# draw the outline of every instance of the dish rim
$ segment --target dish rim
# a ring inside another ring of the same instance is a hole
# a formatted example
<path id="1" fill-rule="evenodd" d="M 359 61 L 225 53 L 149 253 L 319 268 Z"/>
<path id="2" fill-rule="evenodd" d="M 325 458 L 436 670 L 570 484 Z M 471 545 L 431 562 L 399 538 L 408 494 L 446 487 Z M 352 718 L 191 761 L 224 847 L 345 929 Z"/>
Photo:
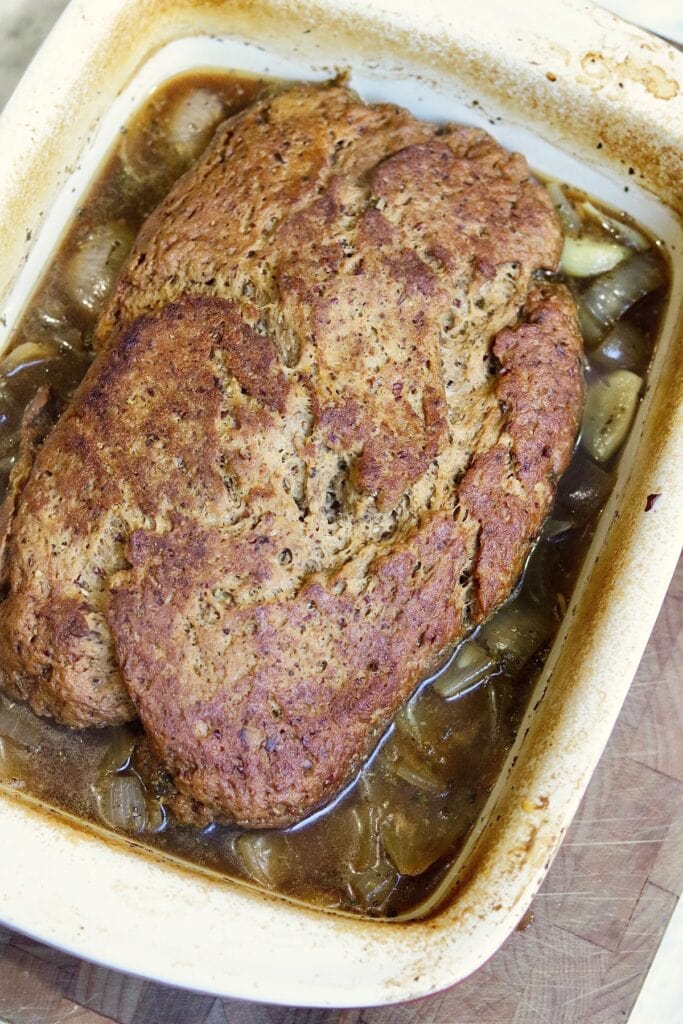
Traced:
<path id="1" fill-rule="evenodd" d="M 668 354 L 679 371 L 683 360 L 683 337 L 671 322 L 657 356 L 658 369 L 639 418 L 643 441 L 638 451 L 635 429 L 622 463 L 634 476 L 619 495 L 621 514 L 616 531 L 603 515 L 599 534 L 606 546 L 597 564 L 583 571 L 560 636 L 583 621 L 585 642 L 579 665 L 557 641 L 544 677 L 552 672 L 554 692 L 565 702 L 542 737 L 548 702 L 533 721 L 513 780 L 506 780 L 500 824 L 480 843 L 471 873 L 435 916 L 406 924 L 355 920 L 297 906 L 176 864 L 127 840 L 101 842 L 102 831 L 79 825 L 18 795 L 0 792 L 4 872 L 0 887 L 0 910 L 7 925 L 91 960 L 168 983 L 222 995 L 298 1005 L 347 1006 L 393 1003 L 435 992 L 466 976 L 491 955 L 518 922 L 542 879 L 607 740 L 673 572 L 682 534 L 683 483 L 675 461 L 683 448 L 681 385 L 663 395 L 663 360 Z M 148 30 L 151 49 L 188 29 L 187 13 L 200 14 L 209 28 L 224 11 L 248 28 L 247 3 L 215 4 L 184 0 L 153 4 L 151 0 L 113 0 L 104 16 L 95 0 L 75 0 L 63 15 L 0 120 L 0 179 L 6 170 L 9 189 L 0 196 L 0 238 L 11 235 L 14 250 L 20 223 L 37 237 L 39 203 L 17 195 L 16 183 L 31 191 L 30 168 L 18 164 L 41 140 L 67 162 L 77 157 L 72 141 L 50 139 L 62 103 L 62 118 L 79 92 L 79 77 L 104 89 L 112 68 L 100 55 L 108 37 L 117 39 L 131 10 Z M 571 0 L 562 12 L 590 40 L 611 28 L 610 43 L 616 64 L 647 51 L 676 68 L 676 79 L 683 84 L 682 59 L 672 61 L 667 48 L 603 11 Z M 435 52 L 426 55 L 438 64 L 446 41 L 463 37 L 463 23 L 449 23 L 450 4 L 437 0 L 414 14 L 408 0 L 384 2 L 384 34 L 394 60 L 405 43 L 401 31 L 425 31 L 425 10 Z M 672 118 L 670 102 L 653 96 L 635 78 L 624 102 L 605 101 L 629 125 L 652 118 L 668 144 L 672 135 L 683 143 L 683 112 Z M 507 30 L 499 4 L 485 0 L 464 26 L 465 40 L 476 50 L 477 41 L 505 71 Z M 299 28 L 313 16 L 374 18 L 350 0 L 319 0 L 299 6 L 268 0 L 266 8 L 298 19 Z M 592 694 L 586 694 L 586 675 L 593 660 L 607 650 L 606 635 L 621 637 L 618 659 L 600 663 Z M 541 34 L 555 54 L 563 24 L 546 25 L 521 47 L 529 60 Z M 201 922 L 202 942 L 168 909 L 188 905 Z M 570 58 L 566 74 L 574 77 L 579 100 L 587 100 L 582 60 Z M 530 65 L 526 70 L 532 96 L 549 90 L 544 70 Z M 266 981 L 247 969 L 255 953 L 268 956 L 271 974 Z M 142 62 L 138 51 L 142 30 L 116 81 L 123 81 Z M 66 41 L 74 60 L 65 79 L 55 82 L 54 65 L 63 66 Z M 480 14 L 496 9 L 497 32 L 486 36 Z M 654 515 L 644 516 L 644 496 L 662 488 Z M 165 909 L 149 901 L 150 882 L 163 886 Z M 55 194 L 56 186 L 42 177 L 33 186 L 44 198 Z M 13 274 L 7 255 L 0 263 L 0 290 Z M 80 896 L 71 900 L 63 880 L 78 880 Z M 131 913 L 135 923 L 135 949 L 121 947 L 131 932 Z M 646 181 L 670 200 L 666 180 L 650 181 Z M 677 309 L 683 292 L 680 269 L 674 280 Z M 120 895 L 117 900 L 102 892 L 102 878 Z M 103 898 L 110 917 L 105 925 L 97 913 Z M 302 974 L 299 952 L 305 942 L 309 959 Z M 524 12 L 529 19 L 543 6 L 534 0 Z M 227 974 L 220 953 L 227 949 L 233 961 Z M 44 871 L 45 844 L 52 858 L 49 878 Z M 597 623 L 587 612 L 591 600 L 600 609 Z M 258 38 L 272 41 L 275 22 Z M 570 780 L 560 777 L 566 764 L 574 765 Z M 562 746 L 580 741 L 573 758 Z M 613 68 L 599 89 L 612 88 Z M 576 677 L 572 691 L 557 681 Z M 46 921 L 42 899 L 52 908 L 51 919 Z M 33 113 L 42 107 L 49 112 L 36 122 Z M 48 152 L 47 169 L 54 163 L 54 152 Z M 556 143 L 567 127 L 558 124 Z"/>

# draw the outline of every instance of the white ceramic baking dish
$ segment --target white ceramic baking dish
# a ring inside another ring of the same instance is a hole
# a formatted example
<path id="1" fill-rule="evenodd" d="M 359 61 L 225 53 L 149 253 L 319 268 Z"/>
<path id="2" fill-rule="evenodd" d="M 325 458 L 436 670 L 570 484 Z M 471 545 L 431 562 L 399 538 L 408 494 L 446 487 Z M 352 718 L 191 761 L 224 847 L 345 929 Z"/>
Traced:
<path id="1" fill-rule="evenodd" d="M 178 985 L 219 994 L 291 1004 L 341 1006 L 397 1002 L 434 992 L 464 977 L 489 958 L 518 922 L 545 874 L 610 734 L 667 587 L 681 546 L 683 498 L 681 396 L 683 385 L 681 181 L 683 177 L 683 55 L 598 9 L 575 0 L 524 3 L 387 0 L 372 5 L 344 0 L 259 0 L 74 0 L 33 63 L 0 121 L 0 292 L 7 331 L 15 320 L 89 180 L 121 124 L 156 84 L 186 68 L 208 65 L 261 71 L 293 78 L 322 78 L 339 66 L 352 70 L 352 84 L 367 98 L 397 100 L 425 118 L 451 119 L 483 125 L 508 146 L 522 150 L 535 168 L 579 185 L 614 206 L 624 208 L 665 240 L 673 262 L 673 293 L 649 388 L 622 462 L 617 483 L 538 690 L 543 698 L 521 731 L 515 764 L 502 778 L 465 852 L 451 872 L 450 890 L 429 918 L 401 923 L 371 922 L 308 909 L 178 863 L 75 821 L 16 792 L 0 790 L 0 919 L 6 924 L 92 960 Z M 652 510 L 645 512 L 647 494 L 662 495 Z"/>

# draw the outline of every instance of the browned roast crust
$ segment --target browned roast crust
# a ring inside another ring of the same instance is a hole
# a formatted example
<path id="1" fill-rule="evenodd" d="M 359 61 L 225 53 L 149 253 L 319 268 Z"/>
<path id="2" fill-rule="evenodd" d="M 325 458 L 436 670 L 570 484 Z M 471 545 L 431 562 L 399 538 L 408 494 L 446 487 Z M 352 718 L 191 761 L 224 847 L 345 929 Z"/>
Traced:
<path id="1" fill-rule="evenodd" d="M 171 804 L 176 814 L 196 816 L 196 802 L 215 815 L 255 826 L 291 823 L 340 788 L 363 760 L 401 702 L 462 631 L 466 602 L 472 600 L 470 623 L 477 623 L 509 592 L 552 498 L 554 475 L 565 467 L 573 445 L 582 390 L 579 337 L 571 298 L 563 288 L 535 288 L 524 311 L 530 320 L 500 333 L 493 347 L 503 366 L 496 388 L 507 409 L 497 443 L 476 458 L 441 511 L 428 511 L 365 566 L 359 587 L 357 558 L 326 574 L 317 573 L 296 593 L 256 604 L 211 604 L 212 615 L 202 614 L 202 600 L 219 588 L 235 555 L 231 540 L 178 516 L 165 537 L 132 534 L 129 553 L 133 569 L 121 575 L 113 593 L 109 616 L 123 673 L 155 752 L 174 777 L 182 803 Z"/>
<path id="2" fill-rule="evenodd" d="M 554 481 L 569 459 L 581 406 L 580 339 L 572 300 L 565 288 L 532 284 L 532 271 L 556 263 L 562 238 L 547 195 L 529 176 L 525 163 L 478 130 L 423 125 L 396 107 L 366 107 L 339 87 L 296 89 L 257 105 L 226 124 L 195 171 L 181 180 L 144 228 L 100 326 L 102 349 L 71 406 L 43 447 L 24 491 L 12 530 L 10 595 L 0 610 L 0 658 L 7 684 L 39 710 L 76 725 L 124 720 L 138 710 L 154 753 L 175 778 L 178 816 L 213 816 L 258 826 L 292 823 L 335 793 L 365 757 L 403 699 L 468 626 L 482 619 L 510 590 L 552 498 Z"/>
<path id="3" fill-rule="evenodd" d="M 548 512 L 557 479 L 566 468 L 577 427 L 583 392 L 583 378 L 580 360 L 582 345 L 577 329 L 575 307 L 564 289 L 532 288 L 520 324 L 499 333 L 492 348 L 501 365 L 496 395 L 507 411 L 503 440 L 484 453 L 476 455 L 458 491 L 461 503 L 481 524 L 476 569 L 474 574 L 475 594 L 473 616 L 479 621 L 507 596 L 511 582 L 518 577 L 531 542 Z"/>
<path id="4" fill-rule="evenodd" d="M 293 362 L 315 323 L 345 298 L 367 304 L 367 297 L 352 286 L 362 284 L 375 303 L 381 296 L 371 283 L 441 301 L 440 315 L 447 323 L 449 306 L 454 305 L 459 328 L 496 317 L 503 326 L 513 304 L 519 306 L 534 267 L 555 267 L 561 251 L 561 231 L 549 195 L 531 178 L 524 157 L 507 152 L 482 130 L 454 125 L 438 126 L 416 120 L 404 109 L 389 104 L 365 105 L 344 87 L 297 87 L 254 104 L 225 123 L 198 165 L 182 178 L 145 223 L 96 331 L 100 343 L 107 340 L 114 324 L 156 310 L 185 294 L 219 296 L 237 301 L 253 297 L 259 318 L 277 339 L 284 362 Z M 343 359 L 353 358 L 356 335 L 351 330 L 339 340 Z M 499 310 L 492 312 L 488 294 L 497 273 L 503 277 L 494 295 Z M 423 302 L 418 312 L 428 316 L 428 305 Z"/>
<path id="5" fill-rule="evenodd" d="M 402 700 L 451 639 L 462 630 L 463 594 L 456 581 L 469 562 L 462 531 L 450 516 L 432 516 L 397 548 L 368 566 L 366 589 L 360 598 L 342 591 L 345 572 L 307 584 L 295 598 L 244 609 L 226 609 L 215 625 L 222 638 L 209 652 L 205 630 L 198 634 L 197 646 L 205 669 L 203 681 L 188 701 L 187 679 L 177 667 L 185 667 L 184 623 L 193 616 L 196 590 L 174 585 L 172 603 L 163 603 L 162 594 L 169 586 L 167 573 L 174 574 L 179 552 L 198 542 L 194 530 L 178 523 L 177 543 L 157 555 L 153 569 L 143 563 L 144 584 L 134 575 L 130 586 L 114 592 L 110 617 L 124 672 L 154 750 L 169 769 L 181 791 L 204 803 L 213 813 L 253 825 L 288 824 L 338 790 L 368 751 Z M 222 552 L 211 550 L 212 560 L 219 564 Z M 222 669 L 229 660 L 235 661 L 235 670 Z M 184 566 L 186 577 L 192 578 L 191 566 Z M 209 546 L 210 539 L 203 536 L 198 543 Z M 158 650 L 168 652 L 159 664 Z M 209 586 L 218 578 L 203 579 Z"/>
<path id="6" fill-rule="evenodd" d="M 56 421 L 62 404 L 57 394 L 48 386 L 41 386 L 24 411 L 19 432 L 19 449 L 16 460 L 10 472 L 5 499 L 0 507 L 0 588 L 4 588 L 8 582 L 9 570 L 9 540 L 14 517 L 21 493 L 29 477 L 36 453 Z"/>

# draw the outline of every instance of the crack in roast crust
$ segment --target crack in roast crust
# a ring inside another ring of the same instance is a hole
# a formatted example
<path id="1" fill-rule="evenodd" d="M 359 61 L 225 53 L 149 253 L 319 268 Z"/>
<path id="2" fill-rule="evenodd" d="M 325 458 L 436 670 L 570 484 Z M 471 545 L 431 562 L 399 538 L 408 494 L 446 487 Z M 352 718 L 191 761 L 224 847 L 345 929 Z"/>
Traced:
<path id="1" fill-rule="evenodd" d="M 6 685 L 43 712 L 75 726 L 120 721 L 139 713 L 154 752 L 179 788 L 175 811 L 260 825 L 290 824 L 333 795 L 357 768 L 402 701 L 465 629 L 484 618 L 510 591 L 550 504 L 555 480 L 569 461 L 581 404 L 580 341 L 572 299 L 563 287 L 533 284 L 533 271 L 556 264 L 562 239 L 548 196 L 530 177 L 525 163 L 478 130 L 422 124 L 397 107 L 366 107 L 344 89 L 303 87 L 264 101 L 225 123 L 207 153 L 146 222 L 99 326 L 100 353 L 69 408 L 39 453 L 12 528 L 9 596 L 0 610 L 0 649 Z"/>

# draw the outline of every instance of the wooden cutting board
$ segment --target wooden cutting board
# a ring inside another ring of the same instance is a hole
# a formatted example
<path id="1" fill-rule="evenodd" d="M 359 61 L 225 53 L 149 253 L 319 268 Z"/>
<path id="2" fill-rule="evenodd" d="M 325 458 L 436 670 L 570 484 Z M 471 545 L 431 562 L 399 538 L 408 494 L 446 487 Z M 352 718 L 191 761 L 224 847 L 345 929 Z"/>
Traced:
<path id="1" fill-rule="evenodd" d="M 563 1024 L 616 1024 L 627 1019 L 683 886 L 683 565 L 681 561 L 637 675 L 609 743 L 572 826 L 524 924 L 475 976 L 441 994 L 409 1004 L 370 1010 L 299 1010 L 226 1000 L 182 992 L 94 966 L 0 928 L 0 1016 L 13 1024 L 103 1024 L 110 1020 L 126 1024 Z"/>

